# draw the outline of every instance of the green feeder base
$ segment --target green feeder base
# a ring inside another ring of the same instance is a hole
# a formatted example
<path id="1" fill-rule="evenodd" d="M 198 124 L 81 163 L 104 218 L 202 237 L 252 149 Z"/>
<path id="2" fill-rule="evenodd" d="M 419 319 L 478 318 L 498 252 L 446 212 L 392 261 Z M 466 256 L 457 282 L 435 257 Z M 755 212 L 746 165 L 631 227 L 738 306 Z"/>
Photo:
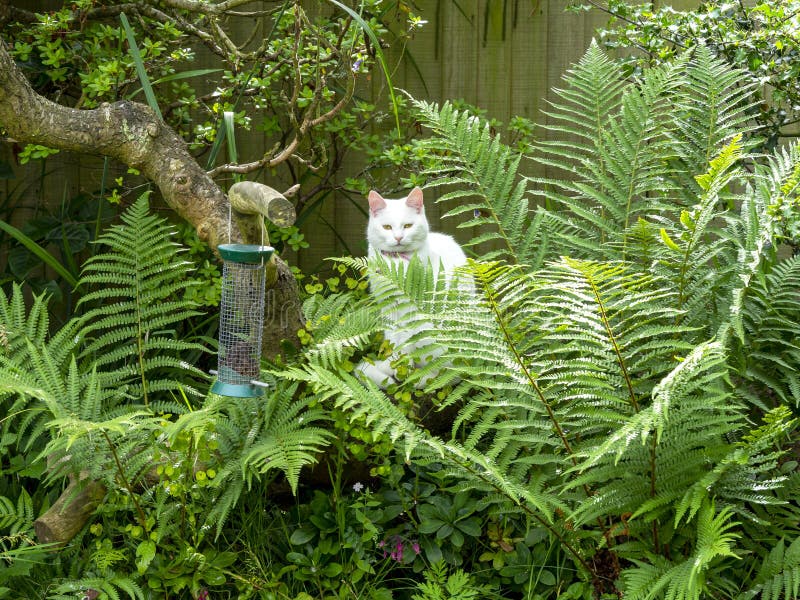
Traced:
<path id="1" fill-rule="evenodd" d="M 223 396 L 244 398 L 255 397 L 260 397 L 264 395 L 265 391 L 262 387 L 250 384 L 234 384 L 226 383 L 216 380 L 212 386 L 210 391 L 215 394 Z"/>

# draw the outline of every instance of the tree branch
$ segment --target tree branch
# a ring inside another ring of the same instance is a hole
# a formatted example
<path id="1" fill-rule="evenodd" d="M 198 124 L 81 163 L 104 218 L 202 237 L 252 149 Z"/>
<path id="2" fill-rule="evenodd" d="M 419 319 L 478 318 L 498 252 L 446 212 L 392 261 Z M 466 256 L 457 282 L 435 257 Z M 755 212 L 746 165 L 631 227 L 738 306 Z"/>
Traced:
<path id="1" fill-rule="evenodd" d="M 273 168 L 292 157 L 299 144 L 311 129 L 331 120 L 343 109 L 352 98 L 355 85 L 355 76 L 351 76 L 348 81 L 348 85 L 345 93 L 337 104 L 327 112 L 315 118 L 311 117 L 316 107 L 316 102 L 312 102 L 306 111 L 302 122 L 297 129 L 297 133 L 289 144 L 277 154 L 274 148 L 259 160 L 248 163 L 219 165 L 207 173 L 213 178 L 222 173 L 229 173 L 246 174 L 265 167 Z"/>
<path id="2" fill-rule="evenodd" d="M 4 43 L 0 39 L 0 126 L 19 143 L 32 143 L 83 154 L 108 156 L 134 168 L 157 185 L 167 205 L 195 227 L 199 237 L 214 249 L 222 242 L 260 243 L 260 235 L 255 239 L 257 229 L 230 217 L 230 205 L 227 197 L 190 154 L 183 139 L 159 119 L 148 106 L 125 101 L 102 105 L 94 110 L 79 110 L 59 105 L 37 94 L 16 66 Z M 275 284 L 270 293 L 262 341 L 265 355 L 274 356 L 279 353 L 281 340 L 295 340 L 297 331 L 302 325 L 302 315 L 296 283 L 288 265 L 277 259 L 268 277 Z"/>
<path id="3" fill-rule="evenodd" d="M 189 153 L 185 143 L 176 133 L 162 122 L 148 106 L 125 101 L 102 105 L 95 110 L 79 110 L 59 105 L 39 95 L 33 90 L 12 59 L 4 43 L 0 40 L 0 122 L 8 134 L 21 142 L 38 144 L 83 154 L 109 156 L 135 168 L 157 185 L 168 205 L 196 228 L 199 236 L 214 249 L 220 241 L 219 232 L 228 230 L 227 198 Z M 238 241 L 242 241 L 240 232 L 236 230 L 230 235 Z"/>

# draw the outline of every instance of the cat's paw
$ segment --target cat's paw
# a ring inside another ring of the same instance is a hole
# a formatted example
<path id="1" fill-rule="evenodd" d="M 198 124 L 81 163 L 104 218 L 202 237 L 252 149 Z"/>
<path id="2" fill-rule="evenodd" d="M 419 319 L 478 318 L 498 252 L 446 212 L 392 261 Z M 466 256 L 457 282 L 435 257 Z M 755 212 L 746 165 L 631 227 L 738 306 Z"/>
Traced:
<path id="1" fill-rule="evenodd" d="M 390 385 L 397 382 L 394 378 L 394 371 L 387 360 L 372 363 L 367 361 L 361 361 L 357 366 L 355 370 L 357 376 L 371 380 L 375 384 L 382 389 L 386 389 Z"/>

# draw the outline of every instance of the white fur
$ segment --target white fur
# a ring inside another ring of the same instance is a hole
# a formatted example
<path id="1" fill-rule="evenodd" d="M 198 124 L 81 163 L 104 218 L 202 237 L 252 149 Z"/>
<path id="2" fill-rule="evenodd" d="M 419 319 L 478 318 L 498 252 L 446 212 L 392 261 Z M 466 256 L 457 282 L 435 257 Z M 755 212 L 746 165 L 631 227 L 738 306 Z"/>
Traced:
<path id="1" fill-rule="evenodd" d="M 405 199 L 384 199 L 375 190 L 369 193 L 370 215 L 367 231 L 370 257 L 383 256 L 384 260 L 398 262 L 408 261 L 413 255 L 434 269 L 434 276 L 443 272 L 448 286 L 454 282 L 453 274 L 456 268 L 466 263 L 466 256 L 456 241 L 449 235 L 430 232 L 428 222 L 424 212 L 423 193 L 416 187 Z M 407 340 L 423 330 L 410 330 L 406 328 L 392 327 L 391 323 L 401 323 L 408 310 L 394 309 L 389 316 L 390 324 L 385 331 L 385 337 L 396 349 L 408 351 L 428 346 L 431 342 L 417 341 L 412 345 Z M 387 360 L 377 361 L 373 364 L 365 361 L 360 364 L 358 370 L 382 387 L 391 382 L 396 374 L 390 364 L 397 356 Z M 431 355 L 442 353 L 431 347 Z"/>

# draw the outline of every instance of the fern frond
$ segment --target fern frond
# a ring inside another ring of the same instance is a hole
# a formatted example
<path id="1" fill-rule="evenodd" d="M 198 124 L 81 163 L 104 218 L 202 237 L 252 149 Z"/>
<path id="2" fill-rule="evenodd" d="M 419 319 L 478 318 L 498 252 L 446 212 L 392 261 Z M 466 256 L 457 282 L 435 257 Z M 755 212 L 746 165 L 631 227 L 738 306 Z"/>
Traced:
<path id="1" fill-rule="evenodd" d="M 99 238 L 98 242 L 108 247 L 109 251 L 96 254 L 84 264 L 81 282 L 97 289 L 84 295 L 77 305 L 88 309 L 78 322 L 87 342 L 80 356 L 96 364 L 103 382 L 132 384 L 131 392 L 141 396 L 146 405 L 150 400 L 150 393 L 182 390 L 197 394 L 205 375 L 198 369 L 179 359 L 182 353 L 206 350 L 202 345 L 177 339 L 171 330 L 187 319 L 199 314 L 190 303 L 180 299 L 186 286 L 198 284 L 191 276 L 191 264 L 178 258 L 180 249 L 171 239 L 175 232 L 164 220 L 150 214 L 146 193 L 140 197 L 121 217 L 123 223 L 112 227 Z M 165 373 L 181 373 L 186 382 L 183 386 Z"/>
<path id="2" fill-rule="evenodd" d="M 353 294 L 334 294 L 323 299 L 318 295 L 311 296 L 304 304 L 303 310 L 306 318 L 306 328 L 312 330 L 315 342 L 306 353 L 307 359 L 324 367 L 330 368 L 341 363 L 352 356 L 353 352 L 366 346 L 373 335 L 381 330 L 379 316 L 374 308 L 353 301 Z"/>
<path id="3" fill-rule="evenodd" d="M 297 488 L 302 467 L 316 463 L 321 453 L 330 442 L 332 434 L 321 426 L 328 418 L 320 408 L 311 406 L 312 397 L 299 397 L 296 383 L 274 380 L 265 372 L 270 389 L 266 398 L 241 398 L 233 402 L 231 398 L 211 395 L 202 408 L 181 415 L 165 428 L 165 434 L 171 441 L 187 433 L 196 439 L 212 432 L 219 445 L 218 450 L 220 465 L 210 487 L 217 496 L 212 509 L 206 517 L 206 524 L 216 527 L 218 536 L 230 512 L 238 501 L 245 488 L 261 477 L 283 473 L 295 492 Z"/>
<path id="4" fill-rule="evenodd" d="M 547 154 L 581 162 L 585 159 L 597 155 L 603 141 L 602 133 L 608 126 L 609 115 L 616 114 L 622 102 L 623 93 L 628 85 L 620 66 L 609 58 L 593 40 L 585 53 L 573 67 L 567 70 L 562 78 L 566 85 L 562 88 L 554 88 L 553 92 L 560 99 L 550 103 L 551 109 L 543 112 L 552 120 L 544 128 L 557 134 L 554 141 L 542 141 L 547 148 Z M 562 140 L 567 137 L 573 141 L 569 145 Z M 552 165 L 561 167 L 561 162 Z"/>
<path id="5" fill-rule="evenodd" d="M 760 385 L 772 391 L 784 401 L 796 406 L 800 405 L 800 398 L 797 394 L 796 374 L 800 361 L 800 347 L 796 342 L 800 333 L 798 322 L 800 318 L 800 299 L 796 291 L 800 285 L 800 257 L 794 256 L 779 262 L 770 273 L 752 282 L 742 303 L 743 338 L 747 343 L 748 353 L 743 357 L 743 364 L 737 365 L 741 376 L 754 385 Z"/>
<path id="6" fill-rule="evenodd" d="M 17 284 L 12 284 L 10 298 L 0 291 L 0 323 L 3 333 L 3 343 L 0 349 L 0 354 L 12 360 L 16 357 L 24 356 L 28 342 L 38 345 L 43 344 L 47 336 L 49 327 L 49 318 L 47 310 L 47 300 L 45 296 L 34 296 L 33 301 L 28 308 L 21 287 Z"/>
<path id="7" fill-rule="evenodd" d="M 796 427 L 797 420 L 791 418 L 791 412 L 785 407 L 778 407 L 764 416 L 764 424 L 745 435 L 741 441 L 732 444 L 729 453 L 716 464 L 714 468 L 700 477 L 687 491 L 675 508 L 675 523 L 679 522 L 685 514 L 688 520 L 693 518 L 704 502 L 713 495 L 735 507 L 742 501 L 754 504 L 766 504 L 781 503 L 780 499 L 769 493 L 782 487 L 786 480 L 786 476 L 775 476 L 773 469 L 778 460 L 785 452 L 776 449 L 776 444 L 789 432 Z"/>
<path id="8" fill-rule="evenodd" d="M 459 223 L 459 227 L 481 227 L 482 233 L 465 244 L 471 248 L 491 241 L 491 247 L 483 254 L 486 260 L 500 259 L 538 266 L 544 258 L 547 246 L 546 214 L 534 212 L 526 197 L 526 183 L 517 176 L 521 156 L 490 133 L 490 126 L 465 111 L 460 112 L 449 103 L 440 105 L 413 100 L 419 119 L 435 136 L 419 141 L 420 146 L 437 159 L 438 164 L 425 172 L 432 177 L 431 187 L 446 186 L 448 190 L 437 201 L 459 204 L 443 215 L 447 218 L 467 215 L 467 219 Z"/>
<path id="9" fill-rule="evenodd" d="M 753 586 L 741 597 L 746 598 L 760 597 L 761 600 L 788 600 L 792 598 L 797 598 L 800 592 L 800 537 L 796 537 L 787 548 L 785 541 L 782 537 L 763 559 L 759 569 L 753 581 Z"/>
<path id="10" fill-rule="evenodd" d="M 553 216 L 564 227 L 568 235 L 577 235 L 583 239 L 584 250 L 575 256 L 584 256 L 590 247 L 594 252 L 594 257 L 625 258 L 627 254 L 627 232 L 641 216 L 658 209 L 659 203 L 664 204 L 676 194 L 665 175 L 665 161 L 675 153 L 670 147 L 668 136 L 673 127 L 674 95 L 683 82 L 684 63 L 679 61 L 664 68 L 649 70 L 637 86 L 627 85 L 623 90 L 615 85 L 613 89 L 621 91 L 618 110 L 599 116 L 593 111 L 595 105 L 573 104 L 571 110 L 557 117 L 579 122 L 585 130 L 594 132 L 585 152 L 571 150 L 571 141 L 548 142 L 539 146 L 540 156 L 534 158 L 545 166 L 567 168 L 571 174 L 570 179 L 536 178 L 537 192 L 564 210 Z M 595 48 L 588 51 L 585 57 L 589 62 L 603 64 L 602 53 Z M 582 83 L 569 75 L 565 78 L 570 89 Z M 558 233 L 559 240 L 567 244 L 571 238 Z M 619 244 L 620 252 L 606 245 L 610 242 Z"/>
<path id="11" fill-rule="evenodd" d="M 118 575 L 111 570 L 105 577 L 88 577 L 66 582 L 54 587 L 48 596 L 48 600 L 74 600 L 76 595 L 90 589 L 103 594 L 111 600 L 121 600 L 120 591 L 132 600 L 145 600 L 146 596 L 140 586 L 132 579 L 125 575 Z"/>
<path id="12" fill-rule="evenodd" d="M 681 186 L 686 186 L 688 190 L 694 189 L 689 179 L 695 170 L 709 164 L 719 148 L 728 145 L 736 135 L 746 134 L 754 130 L 756 125 L 751 116 L 755 83 L 742 76 L 743 71 L 717 59 L 708 47 L 700 45 L 694 48 L 686 72 L 687 84 L 680 89 L 682 111 L 677 114 L 677 128 L 671 133 L 678 151 L 679 168 L 675 170 Z"/>
<path id="13" fill-rule="evenodd" d="M 728 330 L 736 336 L 731 342 L 733 347 L 747 348 L 746 352 L 736 352 L 738 361 L 735 366 L 739 374 L 749 385 L 742 388 L 747 399 L 767 411 L 770 403 L 763 400 L 763 395 L 775 395 L 783 401 L 796 406 L 800 404 L 796 373 L 800 358 L 800 352 L 795 341 L 799 332 L 796 324 L 800 318 L 800 299 L 795 292 L 800 281 L 799 261 L 796 256 L 780 260 L 775 248 L 780 218 L 775 209 L 795 185 L 797 166 L 800 162 L 800 151 L 796 144 L 775 153 L 765 165 L 757 169 L 753 186 L 749 189 L 742 207 L 740 225 L 729 235 L 738 242 L 738 285 L 734 288 L 727 328 L 721 330 L 720 335 L 729 335 Z"/>
<path id="14" fill-rule="evenodd" d="M 748 90 L 741 88 L 735 72 L 725 63 L 702 50 L 660 68 L 647 70 L 638 82 L 624 85 L 618 84 L 621 75 L 608 72 L 609 86 L 620 99 L 603 108 L 611 112 L 597 112 L 597 100 L 589 99 L 583 90 L 589 81 L 594 82 L 597 96 L 602 97 L 604 82 L 591 78 L 591 70 L 609 70 L 601 51 L 592 47 L 579 65 L 565 77 L 569 94 L 558 92 L 566 99 L 551 110 L 555 122 L 578 123 L 567 127 L 567 136 L 556 126 L 556 140 L 539 143 L 536 160 L 552 170 L 558 168 L 569 174 L 561 178 L 536 178 L 537 193 L 555 203 L 559 210 L 550 216 L 557 225 L 552 228 L 554 239 L 576 257 L 638 260 L 632 250 L 639 241 L 637 223 L 665 216 L 674 221 L 681 209 L 692 205 L 702 190 L 692 178 L 694 169 L 705 171 L 720 145 L 734 140 L 736 135 L 748 130 L 749 107 Z"/>
<path id="15" fill-rule="evenodd" d="M 657 518 L 683 497 L 688 487 L 707 473 L 708 460 L 719 461 L 726 445 L 722 442 L 724 435 L 736 430 L 740 425 L 741 416 L 728 405 L 729 394 L 724 387 L 724 355 L 718 343 L 708 343 L 700 346 L 687 357 L 652 390 L 653 402 L 603 437 L 596 446 L 585 451 L 579 468 L 581 473 L 567 484 L 568 489 L 592 483 L 598 500 L 578 507 L 574 517 L 584 524 L 604 513 L 644 515 L 647 520 Z M 714 448 L 714 456 L 710 455 L 709 448 Z"/>
<path id="16" fill-rule="evenodd" d="M 0 530 L 7 530 L 10 536 L 15 536 L 20 533 L 31 531 L 34 519 L 35 519 L 32 500 L 27 491 L 23 488 L 20 492 L 15 504 L 10 498 L 0 496 Z"/>
<path id="17" fill-rule="evenodd" d="M 636 561 L 637 567 L 625 570 L 622 574 L 622 579 L 625 583 L 625 597 L 640 600 L 660 598 L 667 600 L 698 600 L 705 597 L 716 597 L 708 584 L 708 572 L 716 563 L 729 558 L 738 558 L 733 549 L 733 544 L 739 535 L 731 531 L 737 524 L 731 520 L 732 513 L 727 507 L 716 513 L 713 503 L 705 503 L 698 516 L 697 536 L 692 554 L 682 561 L 673 565 L 661 558 L 655 559 L 653 564 Z"/>

